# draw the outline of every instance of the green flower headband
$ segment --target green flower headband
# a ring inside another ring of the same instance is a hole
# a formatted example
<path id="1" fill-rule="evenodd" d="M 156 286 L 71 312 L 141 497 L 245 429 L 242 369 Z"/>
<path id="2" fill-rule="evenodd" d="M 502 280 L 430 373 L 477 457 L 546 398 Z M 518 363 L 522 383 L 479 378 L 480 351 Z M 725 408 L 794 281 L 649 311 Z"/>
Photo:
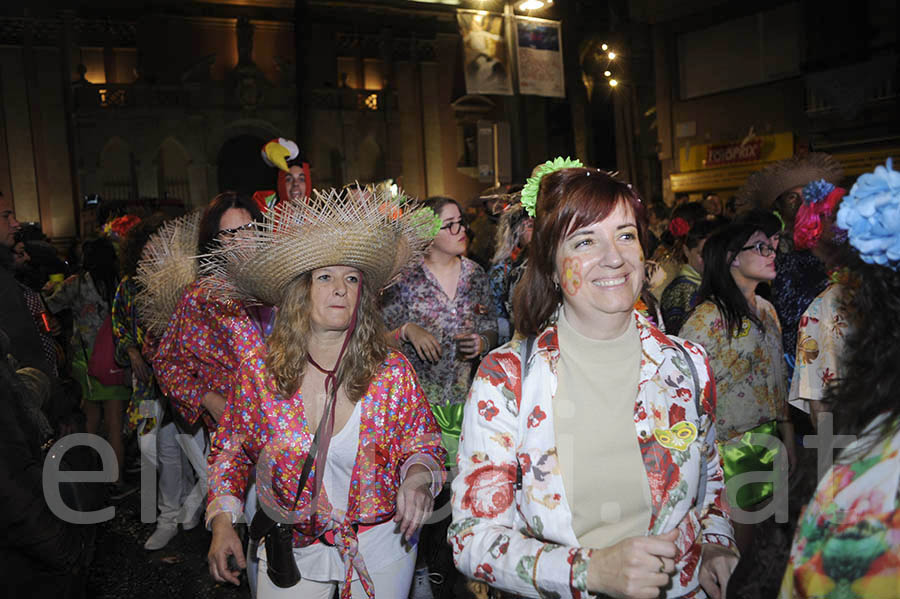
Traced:
<path id="1" fill-rule="evenodd" d="M 564 168 L 573 168 L 584 167 L 581 161 L 576 159 L 557 157 L 556 159 L 548 161 L 538 167 L 532 176 L 527 179 L 526 183 L 521 192 L 521 202 L 529 216 L 535 217 L 537 197 L 541 179 L 548 174 Z"/>
<path id="2" fill-rule="evenodd" d="M 414 225 L 420 236 L 429 239 L 434 238 L 438 233 L 443 223 L 441 217 L 430 208 L 425 207 L 419 210 L 413 215 L 414 219 Z"/>

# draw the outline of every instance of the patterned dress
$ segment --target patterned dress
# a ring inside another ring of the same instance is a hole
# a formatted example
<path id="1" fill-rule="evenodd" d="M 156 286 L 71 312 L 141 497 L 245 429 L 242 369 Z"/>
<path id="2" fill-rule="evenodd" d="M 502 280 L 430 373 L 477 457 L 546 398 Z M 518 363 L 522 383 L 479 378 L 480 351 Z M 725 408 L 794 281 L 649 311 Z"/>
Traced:
<path id="1" fill-rule="evenodd" d="M 115 361 L 124 366 L 130 366 L 129 347 L 135 347 L 143 352 L 146 341 L 148 349 L 152 352 L 152 341 L 148 339 L 145 328 L 140 324 L 136 308 L 135 298 L 139 290 L 137 283 L 131 276 L 125 276 L 117 288 L 112 308 L 111 319 L 115 349 Z M 159 412 L 153 404 L 161 399 L 153 374 L 147 383 L 132 374 L 132 397 L 126 412 L 127 424 L 132 430 L 140 430 L 141 434 L 146 434 L 152 431 L 156 423 L 156 417 Z"/>
<path id="2" fill-rule="evenodd" d="M 480 266 L 466 257 L 461 257 L 461 268 L 455 297 L 450 299 L 428 268 L 421 262 L 406 272 L 398 282 L 386 290 L 383 299 L 383 312 L 387 328 L 394 329 L 407 322 L 416 323 L 435 336 L 441 347 L 441 355 L 437 364 L 420 359 L 411 343 L 404 343 L 401 349 L 413 366 L 426 397 L 442 429 L 445 447 L 448 451 L 448 465 L 454 464 L 462 416 L 462 411 L 476 365 L 474 360 L 465 361 L 457 358 L 455 335 L 466 332 L 498 331 L 486 274 Z"/>
<path id="3" fill-rule="evenodd" d="M 781 330 L 774 306 L 757 295 L 758 313 L 764 327 L 764 332 L 745 318 L 741 330 L 735 339 L 730 337 L 717 307 L 712 301 L 706 301 L 697 306 L 680 331 L 680 336 L 704 347 L 708 353 L 717 391 L 716 428 L 719 442 L 727 442 L 764 423 L 788 418 L 786 378 L 781 345 Z"/>
<path id="4" fill-rule="evenodd" d="M 457 567 L 465 574 L 506 591 L 529 597 L 587 597 L 587 568 L 593 550 L 578 545 L 557 456 L 552 404 L 557 387 L 558 337 L 555 325 L 538 335 L 528 366 L 527 385 L 522 382 L 521 339 L 515 339 L 490 353 L 481 363 L 467 402 L 458 462 L 459 472 L 453 483 L 453 520 L 448 534 Z M 678 528 L 676 570 L 666 591 L 669 597 L 705 597 L 698 580 L 701 543 L 713 543 L 734 548 L 733 534 L 728 515 L 721 466 L 715 443 L 715 388 L 704 349 L 662 333 L 635 311 L 642 352 L 639 383 L 634 408 L 634 425 L 650 488 L 652 513 L 647 534 L 658 535 Z M 692 373 L 676 343 L 688 350 L 699 377 L 700 389 L 694 390 Z M 699 390 L 701 411 L 694 396 Z"/>
<path id="5" fill-rule="evenodd" d="M 830 285 L 814 299 L 800 319 L 794 375 L 791 382 L 789 400 L 791 404 L 808 413 L 810 412 L 809 400 L 820 401 L 824 398 L 826 390 L 840 375 L 840 365 L 846 338 L 852 331 L 851 315 L 848 306 L 854 292 L 853 285 L 835 283 Z"/>
<path id="6" fill-rule="evenodd" d="M 698 293 L 701 282 L 701 276 L 691 265 L 686 263 L 682 267 L 675 279 L 666 287 L 661 296 L 660 307 L 667 332 L 677 335 L 690 312 L 696 306 Z"/>
<path id="7" fill-rule="evenodd" d="M 819 598 L 826 599 L 894 599 L 900 596 L 900 431 L 883 441 L 858 451 L 869 435 L 884 423 L 884 417 L 879 417 L 868 427 L 859 440 L 850 445 L 821 481 L 800 519 L 790 554 L 779 597 L 783 599 Z"/>
<path id="8" fill-rule="evenodd" d="M 506 259 L 490 268 L 488 274 L 491 295 L 493 302 L 493 308 L 498 320 L 498 330 L 499 334 L 498 343 L 502 344 L 508 341 L 513 336 L 512 299 L 514 289 L 524 272 L 526 265 L 526 253 L 517 247 L 518 251 Z"/>
<path id="9" fill-rule="evenodd" d="M 214 431 L 216 426 L 210 415 L 201 405 L 201 399 L 206 392 L 213 391 L 228 399 L 232 393 L 241 360 L 253 350 L 265 344 L 260 330 L 239 302 L 210 297 L 199 280 L 187 287 L 166 332 L 160 341 L 153 363 L 159 386 L 188 424 L 194 424 L 201 416 L 209 431 Z"/>
<path id="10" fill-rule="evenodd" d="M 371 587 L 363 556 L 358 553 L 358 541 L 354 525 L 379 523 L 388 520 L 395 512 L 397 490 L 408 468 L 415 463 L 425 465 L 433 474 L 432 493 L 436 495 L 444 480 L 443 462 L 446 454 L 440 445 L 439 431 L 410 364 L 399 352 L 390 352 L 362 398 L 358 452 L 352 475 L 345 518 L 334 530 L 334 538 L 346 569 L 344 592 L 348 598 L 354 572 Z M 282 398 L 266 368 L 264 347 L 257 347 L 242 362 L 231 403 L 215 435 L 209 461 L 209 488 L 208 523 L 221 512 L 230 512 L 234 521 L 242 512 L 242 504 L 251 469 L 255 463 L 260 501 L 284 514 L 293 504 L 298 480 L 313 438 L 304 413 L 301 389 L 289 399 Z M 316 471 L 314 466 L 297 506 L 302 520 L 294 527 L 294 547 L 311 545 L 325 530 L 312 528 L 311 500 Z M 321 524 L 330 522 L 334 511 L 322 486 L 314 519 Z"/>

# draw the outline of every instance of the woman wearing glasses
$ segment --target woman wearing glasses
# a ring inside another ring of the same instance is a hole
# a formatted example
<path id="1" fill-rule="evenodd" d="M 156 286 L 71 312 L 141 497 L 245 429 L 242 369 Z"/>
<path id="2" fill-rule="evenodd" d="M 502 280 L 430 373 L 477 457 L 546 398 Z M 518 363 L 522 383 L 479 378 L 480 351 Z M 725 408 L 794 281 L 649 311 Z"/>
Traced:
<path id="1" fill-rule="evenodd" d="M 407 271 L 397 283 L 385 292 L 383 310 L 391 344 L 399 345 L 412 364 L 442 432 L 442 442 L 448 453 L 447 466 L 454 468 L 462 423 L 463 408 L 478 358 L 487 353 L 497 342 L 497 326 L 486 273 L 478 264 L 464 256 L 467 246 L 467 229 L 458 202 L 446 197 L 431 197 L 424 203 L 441 218 L 442 225 L 423 260 Z M 424 528 L 422 547 L 440 547 L 447 554 L 440 559 L 447 565 L 446 572 L 454 572 L 445 539 L 448 520 Z M 439 509 L 449 498 L 449 484 L 434 505 Z M 418 570 L 413 586 L 425 585 L 425 572 Z M 434 564 L 433 556 L 420 554 L 420 563 Z M 448 580 L 442 588 L 453 586 Z M 433 535 L 435 543 L 426 542 Z"/>
<path id="2" fill-rule="evenodd" d="M 753 443 L 763 435 L 775 436 L 780 433 L 791 469 L 796 462 L 793 428 L 788 414 L 785 365 L 782 356 L 781 329 L 774 307 L 755 292 L 757 285 L 775 279 L 775 251 L 768 236 L 757 224 L 747 222 L 729 226 L 708 238 L 703 251 L 704 272 L 697 305 L 680 330 L 680 336 L 702 345 L 708 352 L 717 390 L 717 440 L 722 457 L 726 483 L 735 475 L 752 471 L 772 471 L 775 460 L 774 452 Z M 773 483 L 755 483 L 740 486 L 733 508 L 753 512 L 768 503 L 773 493 Z M 735 537 L 743 556 L 752 543 L 753 527 L 734 518 Z"/>

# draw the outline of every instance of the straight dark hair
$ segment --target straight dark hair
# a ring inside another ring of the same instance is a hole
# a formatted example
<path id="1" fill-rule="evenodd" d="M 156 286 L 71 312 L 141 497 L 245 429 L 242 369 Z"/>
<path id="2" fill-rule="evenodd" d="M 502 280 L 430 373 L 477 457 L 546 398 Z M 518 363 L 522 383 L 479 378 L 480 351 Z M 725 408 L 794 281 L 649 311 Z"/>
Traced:
<path id="1" fill-rule="evenodd" d="M 729 337 L 734 338 L 740 333 L 744 318 L 747 318 L 763 331 L 764 325 L 750 307 L 745 297 L 738 287 L 730 271 L 732 262 L 750 237 L 760 229 L 756 223 L 736 223 L 719 230 L 706 240 L 703 250 L 704 269 L 701 286 L 698 291 L 697 305 L 707 300 L 712 301 L 717 307 L 725 323 L 725 328 Z"/>
<path id="2" fill-rule="evenodd" d="M 551 317 L 562 300 L 562 293 L 553 280 L 558 248 L 569 232 L 605 220 L 621 202 L 631 209 L 634 216 L 642 249 L 647 248 L 647 222 L 645 209 L 639 197 L 632 187 L 602 171 L 591 168 L 567 168 L 550 173 L 542 178 L 538 195 L 532 240 L 528 247 L 528 262 L 522 279 L 516 286 L 513 299 L 515 330 L 525 335 L 536 335 L 547 326 Z"/>
<path id="3" fill-rule="evenodd" d="M 214 241 L 219 232 L 221 219 L 227 210 L 234 208 L 245 210 L 250 214 L 252 221 L 262 221 L 262 214 L 259 208 L 249 195 L 231 191 L 225 191 L 215 196 L 204 211 L 199 225 L 198 240 L 198 252 L 205 255 L 212 249 Z"/>

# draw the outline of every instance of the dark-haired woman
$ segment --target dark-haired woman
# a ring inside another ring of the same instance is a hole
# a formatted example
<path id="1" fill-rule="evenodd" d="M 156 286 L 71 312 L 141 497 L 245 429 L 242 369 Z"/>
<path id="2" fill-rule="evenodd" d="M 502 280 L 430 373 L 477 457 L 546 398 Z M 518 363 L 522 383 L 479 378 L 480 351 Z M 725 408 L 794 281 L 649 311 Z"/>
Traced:
<path id="1" fill-rule="evenodd" d="M 113 448 L 118 461 L 120 487 L 116 492 L 123 492 L 121 485 L 121 470 L 124 465 L 124 445 L 122 437 L 123 415 L 131 390 L 123 384 L 105 384 L 88 373 L 88 363 L 91 358 L 97 337 L 102 328 L 109 336 L 108 347 L 112 348 L 112 334 L 110 325 L 102 327 L 109 317 L 118 282 L 118 260 L 114 245 L 107 237 L 84 242 L 82 246 L 82 267 L 79 273 L 68 278 L 50 295 L 45 298 L 48 309 L 55 314 L 71 308 L 73 319 L 73 331 L 71 343 L 73 377 L 81 383 L 83 400 L 82 408 L 86 416 L 86 432 L 97 433 L 100 425 L 102 405 L 103 419 L 108 441 Z"/>
<path id="2" fill-rule="evenodd" d="M 698 293 L 702 278 L 703 268 L 702 252 L 706 239 L 718 228 L 724 224 L 721 220 L 704 220 L 696 223 L 689 231 L 685 237 L 682 249 L 685 261 L 677 275 L 665 289 L 662 294 L 660 306 L 667 333 L 677 335 L 684 321 L 697 302 Z"/>
<path id="3" fill-rule="evenodd" d="M 462 407 L 471 382 L 476 358 L 483 356 L 497 341 L 497 323 L 493 311 L 487 276 L 479 265 L 465 256 L 468 239 L 466 226 L 458 203 L 451 198 L 433 197 L 423 204 L 441 218 L 442 226 L 423 259 L 403 274 L 398 282 L 386 290 L 383 301 L 385 322 L 391 331 L 390 337 L 396 341 L 414 366 L 421 385 L 444 432 L 445 447 L 448 451 L 448 466 L 454 465 L 462 414 Z"/>
<path id="4" fill-rule="evenodd" d="M 154 366 L 161 389 L 170 398 L 187 424 L 194 425 L 201 416 L 209 431 L 214 431 L 234 382 L 235 373 L 243 356 L 262 341 L 266 326 L 271 327 L 272 312 L 267 310 L 266 322 L 254 321 L 240 302 L 219 299 L 203 288 L 199 279 L 187 287 L 163 337 L 154 360 Z M 232 192 L 226 192 L 215 197 L 204 212 L 199 225 L 198 253 L 205 254 L 214 249 L 216 240 L 235 235 L 263 217 L 256 204 L 248 197 Z"/>
<path id="5" fill-rule="evenodd" d="M 232 393 L 241 361 L 255 348 L 264 344 L 264 337 L 270 331 L 274 314 L 271 308 L 260 306 L 248 309 L 239 301 L 220 297 L 203 288 L 203 281 L 199 279 L 186 288 L 163 336 L 153 360 L 153 366 L 160 389 L 169 399 L 185 427 L 196 427 L 201 422 L 211 437 L 224 411 L 227 397 Z M 217 240 L 226 241 L 262 219 L 259 208 L 249 197 L 232 192 L 225 192 L 215 197 L 204 212 L 199 223 L 198 252 L 205 255 L 217 247 Z M 255 513 L 255 492 L 252 488 L 248 496 L 248 515 Z M 248 571 L 251 584 L 255 582 L 256 562 L 252 561 Z M 206 489 L 207 481 L 201 478 L 199 484 Z M 207 475 L 205 468 L 197 474 Z"/>
<path id="6" fill-rule="evenodd" d="M 644 281 L 643 244 L 646 228 L 643 204 L 631 187 L 594 168 L 555 168 L 561 160 L 538 169 L 523 192 L 523 204 L 536 190 L 535 226 L 525 273 L 514 297 L 517 337 L 482 360 L 467 402 L 458 459 L 459 473 L 453 484 L 453 522 L 448 533 L 457 566 L 464 573 L 500 589 L 528 597 L 584 597 L 587 593 L 636 598 L 722 596 L 736 562 L 715 438 L 715 395 L 703 349 L 662 333 L 634 309 Z"/>
<path id="7" fill-rule="evenodd" d="M 767 234 L 754 223 L 732 225 L 708 238 L 703 251 L 704 271 L 698 303 L 680 331 L 681 336 L 703 346 L 708 352 L 717 391 L 716 428 L 727 482 L 732 476 L 743 472 L 773 470 L 774 455 L 752 441 L 756 435 L 781 435 L 791 467 L 796 463 L 793 428 L 787 408 L 787 391 L 779 322 L 773 306 L 754 291 L 759 283 L 773 280 L 775 276 L 775 251 Z M 742 486 L 737 493 L 737 507 L 752 512 L 770 498 L 773 491 L 773 483 L 756 483 Z M 735 520 L 735 532 L 742 554 L 751 545 L 753 528 Z M 747 447 L 757 448 L 747 454 Z"/>
<path id="8" fill-rule="evenodd" d="M 900 207 L 900 173 L 893 170 L 890 158 L 886 167 L 878 166 L 874 173 L 862 175 L 841 203 L 836 224 L 847 233 L 850 244 L 865 264 L 859 266 L 860 285 L 850 305 L 857 316 L 855 332 L 846 339 L 842 375 L 825 395 L 834 411 L 838 439 L 856 439 L 842 450 L 832 467 L 821 480 L 815 494 L 800 518 L 779 598 L 800 599 L 819 597 L 864 597 L 868 599 L 885 599 L 900 596 L 900 459 L 900 404 L 895 393 L 900 384 L 900 330 L 897 325 L 900 315 L 900 264 L 896 250 L 899 232 L 896 225 L 885 226 Z"/>

